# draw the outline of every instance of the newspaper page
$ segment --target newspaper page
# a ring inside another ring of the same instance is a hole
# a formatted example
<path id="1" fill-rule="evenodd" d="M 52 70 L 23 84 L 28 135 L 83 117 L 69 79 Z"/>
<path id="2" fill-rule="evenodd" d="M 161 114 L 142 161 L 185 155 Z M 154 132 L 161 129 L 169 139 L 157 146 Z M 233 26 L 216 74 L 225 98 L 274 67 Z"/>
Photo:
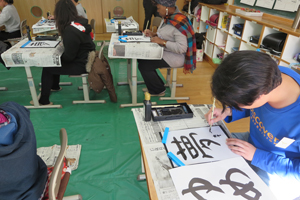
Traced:
<path id="1" fill-rule="evenodd" d="M 189 105 L 189 106 L 193 113 L 193 118 L 189 118 L 177 120 L 173 120 L 159 121 L 154 122 L 153 120 L 146 122 L 144 120 L 144 112 L 143 108 L 136 108 L 132 109 L 133 114 L 136 122 L 140 139 L 143 147 L 145 151 L 145 155 L 147 160 L 158 198 L 162 200 L 178 200 L 179 198 L 174 185 L 168 171 L 171 166 L 170 160 L 168 159 L 164 145 L 161 142 L 162 139 L 159 132 L 163 132 L 166 127 L 169 127 L 169 131 L 194 128 L 205 127 L 209 126 L 204 116 L 209 110 L 212 105 L 198 104 L 200 105 Z M 230 135 L 230 132 L 222 121 L 218 122 L 213 125 L 220 125 L 227 134 Z"/>
<path id="2" fill-rule="evenodd" d="M 116 33 L 112 34 L 108 50 L 108 57 L 111 58 L 124 58 L 145 59 L 154 59 L 159 60 L 157 59 L 162 59 L 163 51 L 163 47 L 162 47 L 155 43 L 147 42 L 133 42 L 127 43 L 121 42 L 119 41 L 119 37 Z"/>
<path id="3" fill-rule="evenodd" d="M 56 145 L 56 144 L 50 147 L 41 147 L 37 149 L 37 154 L 40 156 L 47 166 L 47 167 L 51 167 L 54 166 L 55 163 L 60 151 L 60 145 Z M 65 157 L 66 157 L 68 164 L 68 165 L 71 169 L 72 170 L 76 170 L 78 167 L 81 150 L 81 145 L 77 144 L 78 145 L 68 145 L 67 148 Z"/>
<path id="4" fill-rule="evenodd" d="M 61 60 L 60 58 L 64 51 L 64 48 L 62 42 L 54 48 L 21 48 L 24 44 L 28 42 L 28 38 L 25 38 L 9 49 L 3 53 L 2 52 L 1 56 L 6 65 L 6 67 L 34 66 L 43 67 L 60 67 L 61 65 Z"/>
<path id="5" fill-rule="evenodd" d="M 117 26 L 118 21 L 117 20 L 105 18 L 104 21 L 105 19 L 106 28 L 106 32 L 117 32 L 118 29 Z M 122 26 L 122 30 L 139 30 L 139 24 L 134 20 L 132 16 L 131 16 L 127 18 L 126 19 L 127 24 L 129 21 L 130 25 L 131 26 L 125 27 L 127 26 Z M 124 21 L 126 20 L 122 20 L 120 21 Z"/>
<path id="6" fill-rule="evenodd" d="M 57 30 L 56 25 L 56 24 L 55 20 L 48 20 L 44 18 L 40 20 L 37 23 L 32 26 L 33 32 L 33 34 L 42 33 L 44 32 Z"/>

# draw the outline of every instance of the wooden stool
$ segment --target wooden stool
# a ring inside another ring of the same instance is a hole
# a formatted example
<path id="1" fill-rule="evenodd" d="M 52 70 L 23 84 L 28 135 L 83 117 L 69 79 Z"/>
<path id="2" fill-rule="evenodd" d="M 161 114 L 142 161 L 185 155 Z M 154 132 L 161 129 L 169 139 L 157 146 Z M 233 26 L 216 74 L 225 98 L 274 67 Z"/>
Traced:
<path id="1" fill-rule="evenodd" d="M 170 88 L 171 92 L 171 96 L 169 97 L 160 97 L 159 100 L 188 100 L 191 98 L 187 97 L 176 97 L 176 87 L 183 87 L 183 84 L 177 84 L 177 68 L 168 68 L 167 71 L 166 83 L 165 86 Z M 172 78 L 172 82 L 171 79 L 171 69 L 173 69 Z"/>

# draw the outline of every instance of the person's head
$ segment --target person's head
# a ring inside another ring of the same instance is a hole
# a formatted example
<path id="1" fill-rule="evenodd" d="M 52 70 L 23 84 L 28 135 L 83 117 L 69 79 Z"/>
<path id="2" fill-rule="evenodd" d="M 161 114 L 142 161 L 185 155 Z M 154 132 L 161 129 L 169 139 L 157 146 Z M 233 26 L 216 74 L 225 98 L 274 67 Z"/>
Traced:
<path id="1" fill-rule="evenodd" d="M 78 0 L 72 0 L 76 5 L 78 2 Z"/>
<path id="2" fill-rule="evenodd" d="M 0 0 L 0 7 L 4 7 L 9 4 L 13 4 L 15 2 L 12 0 Z"/>
<path id="3" fill-rule="evenodd" d="M 173 14 L 175 10 L 176 0 L 155 0 L 155 4 L 157 7 L 157 11 L 162 18 L 163 16 L 163 18 L 167 16 L 168 15 Z"/>
<path id="4" fill-rule="evenodd" d="M 57 28 L 60 34 L 63 34 L 63 32 L 66 26 L 70 25 L 72 21 L 76 20 L 78 18 L 78 14 L 76 8 L 74 4 L 71 0 L 60 0 L 56 3 L 54 13 Z"/>
<path id="5" fill-rule="evenodd" d="M 236 52 L 229 54 L 216 69 L 213 75 L 211 84 L 212 94 L 222 105 L 224 111 L 227 106 L 239 110 L 242 108 L 257 108 L 267 103 L 266 95 L 281 84 L 282 80 L 280 71 L 275 61 L 267 54 L 255 51 L 236 51 Z"/>

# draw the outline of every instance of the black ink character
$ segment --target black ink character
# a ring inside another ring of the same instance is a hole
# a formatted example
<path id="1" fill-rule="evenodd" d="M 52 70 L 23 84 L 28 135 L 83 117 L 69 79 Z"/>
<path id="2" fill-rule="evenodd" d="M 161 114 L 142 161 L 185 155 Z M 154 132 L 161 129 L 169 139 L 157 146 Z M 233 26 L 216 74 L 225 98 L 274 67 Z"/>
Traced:
<path id="1" fill-rule="evenodd" d="M 205 148 L 210 149 L 208 146 L 210 146 L 211 142 L 212 143 L 216 145 L 221 146 L 220 144 L 216 142 L 209 139 L 203 139 L 199 140 L 199 141 L 202 146 L 202 148 Z M 204 144 L 204 142 L 207 142 L 207 146 Z"/>
<path id="2" fill-rule="evenodd" d="M 225 184 L 227 184 L 231 186 L 235 191 L 233 194 L 233 195 L 237 196 L 239 195 L 243 197 L 248 200 L 258 200 L 261 196 L 262 195 L 258 190 L 254 188 L 254 184 L 251 180 L 249 183 L 245 184 L 239 183 L 240 182 L 231 181 L 230 176 L 234 173 L 239 173 L 245 176 L 250 179 L 249 176 L 242 171 L 236 168 L 232 168 L 228 170 L 225 177 L 226 178 L 225 180 L 221 180 L 219 181 L 220 185 Z M 248 192 L 252 191 L 255 195 L 254 197 L 247 195 Z"/>
<path id="3" fill-rule="evenodd" d="M 217 135 L 213 135 L 213 137 L 216 137 L 214 138 L 219 137 L 222 135 L 219 134 Z"/>
<path id="4" fill-rule="evenodd" d="M 190 155 L 193 159 L 197 158 L 199 155 L 197 150 L 193 145 L 189 139 L 189 138 L 185 136 L 181 136 L 181 138 L 180 136 L 181 140 L 185 146 L 188 151 Z"/>
<path id="5" fill-rule="evenodd" d="M 175 137 L 173 137 L 173 141 L 170 143 L 175 143 L 177 147 L 179 150 L 177 153 L 178 156 L 180 153 L 184 160 L 188 159 L 187 158 L 187 157 L 184 152 L 185 152 L 185 149 L 182 148 L 180 144 L 182 142 L 178 141 Z"/>
<path id="6" fill-rule="evenodd" d="M 199 178 L 193 178 L 189 183 L 188 189 L 186 189 L 182 190 L 182 195 L 184 195 L 188 193 L 191 193 L 196 198 L 199 200 L 205 200 L 202 196 L 197 193 L 196 191 L 201 190 L 207 190 L 206 193 L 213 191 L 224 193 L 224 191 L 220 188 L 212 185 L 209 181 Z M 194 187 L 194 184 L 198 185 Z M 202 183 L 204 185 L 199 185 Z"/>
<path id="7" fill-rule="evenodd" d="M 198 135 L 195 133 L 191 133 L 189 134 L 193 141 L 196 145 L 199 150 L 202 154 L 202 158 L 214 158 L 210 155 L 206 154 L 204 150 L 199 146 L 196 140 L 193 136 L 194 135 Z"/>

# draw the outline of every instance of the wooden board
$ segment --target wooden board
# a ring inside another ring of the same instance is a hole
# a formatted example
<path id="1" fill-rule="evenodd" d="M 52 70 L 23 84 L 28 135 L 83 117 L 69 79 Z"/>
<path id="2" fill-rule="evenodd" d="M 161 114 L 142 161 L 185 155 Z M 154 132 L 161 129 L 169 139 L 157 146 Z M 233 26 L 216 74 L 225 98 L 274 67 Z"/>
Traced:
<path id="1" fill-rule="evenodd" d="M 14 0 L 14 4 L 13 4 L 16 8 L 19 14 L 20 18 L 21 21 L 25 19 L 27 19 L 27 25 L 31 28 L 33 24 L 38 23 L 36 22 L 42 18 L 40 18 L 34 17 L 31 13 L 31 9 L 33 6 L 37 6 L 41 8 L 43 12 L 42 16 L 46 18 L 47 17 L 47 13 L 49 10 L 52 14 L 54 11 L 55 5 L 55 1 L 53 0 L 25 0 L 27 1 L 21 0 Z"/>

